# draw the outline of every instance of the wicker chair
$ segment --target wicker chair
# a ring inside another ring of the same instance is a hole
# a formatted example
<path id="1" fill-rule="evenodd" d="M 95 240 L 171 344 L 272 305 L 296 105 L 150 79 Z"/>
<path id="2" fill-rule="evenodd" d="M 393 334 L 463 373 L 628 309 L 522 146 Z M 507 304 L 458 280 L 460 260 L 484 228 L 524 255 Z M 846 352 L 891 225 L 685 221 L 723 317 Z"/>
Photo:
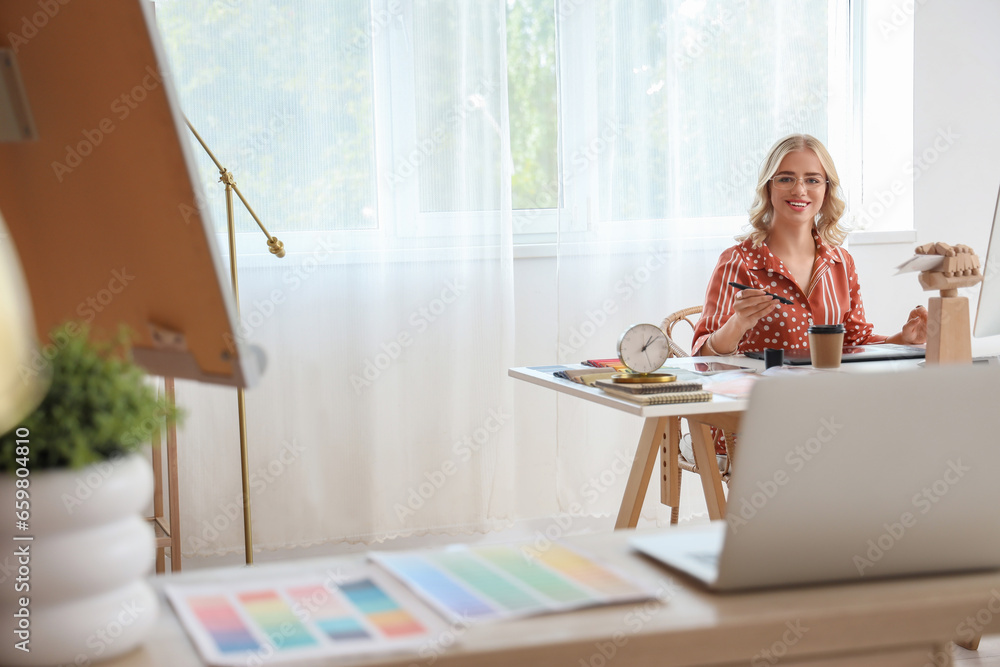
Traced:
<path id="1" fill-rule="evenodd" d="M 701 475 L 700 467 L 693 461 L 684 456 L 679 445 L 683 436 L 679 431 L 674 438 L 667 437 L 661 451 L 661 502 L 671 506 L 671 525 L 678 522 L 680 493 L 682 474 L 684 470 Z M 702 306 L 694 306 L 673 313 L 664 318 L 661 327 L 667 337 L 671 357 L 691 357 L 690 351 L 677 342 L 674 331 L 676 326 L 682 322 L 693 331 L 702 310 Z M 727 455 L 717 455 L 717 463 L 723 480 L 727 485 L 731 474 L 731 464 L 736 444 L 732 433 L 724 432 L 727 448 Z M 671 460 L 677 460 L 676 474 L 671 474 Z M 677 420 L 677 429 L 681 427 L 680 420 Z"/>

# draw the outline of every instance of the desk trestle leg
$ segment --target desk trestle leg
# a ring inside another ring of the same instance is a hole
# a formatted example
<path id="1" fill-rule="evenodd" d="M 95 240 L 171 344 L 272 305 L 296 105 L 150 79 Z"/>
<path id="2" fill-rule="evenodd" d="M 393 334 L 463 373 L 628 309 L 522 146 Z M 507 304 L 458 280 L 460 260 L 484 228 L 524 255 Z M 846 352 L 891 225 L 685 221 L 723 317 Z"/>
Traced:
<path id="1" fill-rule="evenodd" d="M 669 417 L 645 419 L 628 479 L 621 507 L 614 528 L 634 528 L 637 524 L 646 492 L 659 451 L 659 445 L 668 427 Z"/>

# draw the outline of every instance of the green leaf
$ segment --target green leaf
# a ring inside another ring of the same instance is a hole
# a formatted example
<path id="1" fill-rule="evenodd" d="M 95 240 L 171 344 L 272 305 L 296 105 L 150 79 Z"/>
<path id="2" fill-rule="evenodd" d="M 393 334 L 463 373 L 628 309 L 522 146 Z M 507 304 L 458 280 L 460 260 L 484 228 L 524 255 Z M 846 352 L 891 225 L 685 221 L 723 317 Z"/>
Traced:
<path id="1" fill-rule="evenodd" d="M 155 432 L 180 418 L 178 409 L 159 396 L 145 380 L 145 373 L 129 358 L 129 337 L 123 329 L 111 342 L 92 342 L 87 327 L 67 323 L 55 329 L 51 335 L 56 350 L 50 360 L 52 379 L 48 393 L 38 408 L 13 429 L 0 437 L 0 473 L 16 468 L 16 432 L 18 428 L 28 428 L 29 463 L 32 470 L 67 467 L 78 468 L 136 450 L 149 441 Z"/>

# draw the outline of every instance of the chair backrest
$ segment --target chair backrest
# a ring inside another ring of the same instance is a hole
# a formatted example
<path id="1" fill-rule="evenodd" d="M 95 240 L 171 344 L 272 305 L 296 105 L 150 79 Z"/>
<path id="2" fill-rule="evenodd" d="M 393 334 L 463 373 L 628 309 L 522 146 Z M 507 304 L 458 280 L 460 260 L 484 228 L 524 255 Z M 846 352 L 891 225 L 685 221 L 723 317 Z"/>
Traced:
<path id="1" fill-rule="evenodd" d="M 671 357 L 686 357 L 691 356 L 689 346 L 687 349 L 676 341 L 674 331 L 675 326 L 681 322 L 685 322 L 691 330 L 692 335 L 703 308 L 702 306 L 694 306 L 673 313 L 665 317 L 661 324 L 661 328 L 666 334 Z"/>

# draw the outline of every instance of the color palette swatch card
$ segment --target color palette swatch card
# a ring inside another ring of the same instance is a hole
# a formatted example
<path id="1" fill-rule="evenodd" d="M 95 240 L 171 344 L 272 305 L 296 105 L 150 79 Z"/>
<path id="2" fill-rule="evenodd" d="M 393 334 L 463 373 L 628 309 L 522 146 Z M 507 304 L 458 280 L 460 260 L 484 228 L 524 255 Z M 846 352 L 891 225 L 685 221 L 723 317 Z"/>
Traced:
<path id="1" fill-rule="evenodd" d="M 272 664 L 300 659 L 342 656 L 376 655 L 402 651 L 415 653 L 445 629 L 443 622 L 395 581 L 373 567 L 368 566 L 350 575 L 335 578 L 321 574 L 282 579 L 203 584 L 166 585 L 165 592 L 187 632 L 207 664 L 227 666 Z"/>
<path id="2" fill-rule="evenodd" d="M 395 576 L 454 624 L 493 620 L 654 598 L 656 594 L 651 588 L 631 580 L 582 552 L 557 543 L 550 543 L 544 550 L 528 545 L 456 546 L 433 550 L 370 553 L 369 558 Z"/>

